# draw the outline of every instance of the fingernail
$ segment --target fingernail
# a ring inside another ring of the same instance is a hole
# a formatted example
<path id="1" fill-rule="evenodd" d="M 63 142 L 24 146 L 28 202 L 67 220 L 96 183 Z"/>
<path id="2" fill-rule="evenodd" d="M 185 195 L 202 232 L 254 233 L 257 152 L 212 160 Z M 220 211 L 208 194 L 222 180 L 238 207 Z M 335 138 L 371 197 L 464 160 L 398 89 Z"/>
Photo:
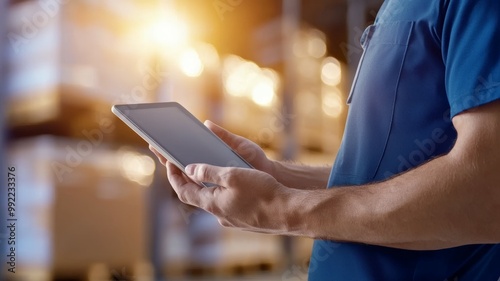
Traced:
<path id="1" fill-rule="evenodd" d="M 196 166 L 195 164 L 191 164 L 187 166 L 186 165 L 185 171 L 187 175 L 193 175 L 194 173 L 194 169 L 195 171 Z"/>

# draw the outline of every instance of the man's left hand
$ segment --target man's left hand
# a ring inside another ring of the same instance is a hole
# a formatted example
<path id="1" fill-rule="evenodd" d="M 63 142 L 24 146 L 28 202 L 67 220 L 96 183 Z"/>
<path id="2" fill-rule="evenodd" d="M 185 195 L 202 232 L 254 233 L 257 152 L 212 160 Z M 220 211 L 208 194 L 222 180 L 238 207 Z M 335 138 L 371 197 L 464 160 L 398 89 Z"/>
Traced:
<path id="1" fill-rule="evenodd" d="M 221 225 L 250 231 L 278 234 L 289 234 L 296 226 L 297 217 L 294 210 L 289 210 L 294 193 L 301 191 L 285 187 L 269 174 L 258 170 L 229 167 L 219 167 L 206 164 L 194 164 L 186 166 L 186 175 L 173 164 L 166 161 L 168 179 L 179 198 L 184 203 L 199 207 L 211 213 L 217 217 Z M 212 187 L 204 187 L 200 186 L 201 181 L 217 185 Z"/>

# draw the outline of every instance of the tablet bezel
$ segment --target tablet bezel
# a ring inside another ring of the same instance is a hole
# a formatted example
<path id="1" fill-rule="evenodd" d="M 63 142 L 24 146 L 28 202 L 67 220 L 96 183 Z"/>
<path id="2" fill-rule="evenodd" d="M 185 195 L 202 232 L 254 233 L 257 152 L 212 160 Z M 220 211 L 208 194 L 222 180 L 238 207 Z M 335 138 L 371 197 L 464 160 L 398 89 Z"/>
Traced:
<path id="1" fill-rule="evenodd" d="M 137 109 L 160 108 L 176 107 L 178 109 L 202 129 L 209 133 L 223 144 L 236 156 L 249 166 L 247 168 L 253 169 L 253 167 L 241 156 L 237 153 L 221 139 L 209 129 L 199 120 L 185 108 L 177 102 L 159 102 L 157 103 L 149 103 L 127 104 L 117 104 L 112 106 L 112 112 L 118 117 L 136 133 L 143 138 L 146 142 L 150 144 L 163 156 L 169 161 L 176 165 L 181 171 L 185 172 L 185 166 L 171 155 L 167 149 L 162 147 L 127 115 L 128 111 Z"/>

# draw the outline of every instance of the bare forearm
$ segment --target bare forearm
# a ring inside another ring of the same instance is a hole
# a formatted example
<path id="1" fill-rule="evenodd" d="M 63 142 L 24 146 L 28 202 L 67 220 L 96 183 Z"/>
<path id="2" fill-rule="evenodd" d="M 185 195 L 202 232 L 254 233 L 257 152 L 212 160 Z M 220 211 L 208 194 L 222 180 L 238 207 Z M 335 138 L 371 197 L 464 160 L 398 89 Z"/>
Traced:
<path id="1" fill-rule="evenodd" d="M 500 195 L 498 185 L 500 178 L 491 168 L 474 169 L 470 166 L 475 164 L 455 159 L 451 156 L 443 156 L 402 175 L 387 181 L 371 185 L 354 187 L 336 188 L 309 194 L 308 204 L 314 204 L 307 212 L 309 212 L 306 229 L 310 230 L 309 236 L 344 241 L 349 241 L 410 249 L 436 249 L 467 244 L 482 243 L 494 243 L 500 241 L 500 230 L 498 210 L 500 206 L 497 199 Z"/>
<path id="2" fill-rule="evenodd" d="M 274 169 L 273 175 L 278 181 L 284 185 L 292 188 L 303 189 L 325 189 L 328 181 L 329 173 L 330 175 L 331 166 L 310 166 L 287 162 L 283 162 L 273 161 Z"/>
<path id="3" fill-rule="evenodd" d="M 408 172 L 383 182 L 368 185 L 315 191 L 301 191 L 296 200 L 292 200 L 295 209 L 301 210 L 292 221 L 296 223 L 295 229 L 302 229 L 305 235 L 335 240 L 356 242 L 410 249 L 437 249 L 469 244 L 500 243 L 500 179 L 500 150 L 497 143 L 500 138 L 500 100 L 453 117 L 453 124 L 457 131 L 457 140 L 449 154 L 432 160 Z"/>

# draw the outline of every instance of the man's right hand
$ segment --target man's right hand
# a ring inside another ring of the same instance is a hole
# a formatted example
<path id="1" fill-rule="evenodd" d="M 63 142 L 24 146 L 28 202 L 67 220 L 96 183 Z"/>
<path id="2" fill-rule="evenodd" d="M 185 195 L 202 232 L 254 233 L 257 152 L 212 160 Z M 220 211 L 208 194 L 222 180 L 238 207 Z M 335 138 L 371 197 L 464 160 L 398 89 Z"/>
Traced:
<path id="1" fill-rule="evenodd" d="M 207 120 L 204 124 L 214 133 L 255 168 L 269 174 L 282 184 L 289 187 L 301 189 L 322 189 L 326 187 L 327 182 L 331 167 L 325 166 L 314 167 L 291 163 L 269 160 L 263 150 L 255 143 L 243 137 L 234 134 L 217 125 L 212 122 Z"/>
<path id="2" fill-rule="evenodd" d="M 213 123 L 207 120 L 204 125 L 215 134 L 230 147 L 248 162 L 256 169 L 269 174 L 282 184 L 289 187 L 301 189 L 322 189 L 326 187 L 327 182 L 331 167 L 329 166 L 320 166 L 314 167 L 297 164 L 269 160 L 263 150 L 255 143 L 245 138 L 232 133 Z M 166 165 L 167 160 L 150 145 L 149 148 L 159 159 L 163 165 Z"/>
<path id="3" fill-rule="evenodd" d="M 241 136 L 232 133 L 223 128 L 208 120 L 204 122 L 205 126 L 209 129 L 215 134 L 256 169 L 260 170 L 269 174 L 275 177 L 274 172 L 274 161 L 268 159 L 266 155 L 260 146 L 253 142 Z"/>

